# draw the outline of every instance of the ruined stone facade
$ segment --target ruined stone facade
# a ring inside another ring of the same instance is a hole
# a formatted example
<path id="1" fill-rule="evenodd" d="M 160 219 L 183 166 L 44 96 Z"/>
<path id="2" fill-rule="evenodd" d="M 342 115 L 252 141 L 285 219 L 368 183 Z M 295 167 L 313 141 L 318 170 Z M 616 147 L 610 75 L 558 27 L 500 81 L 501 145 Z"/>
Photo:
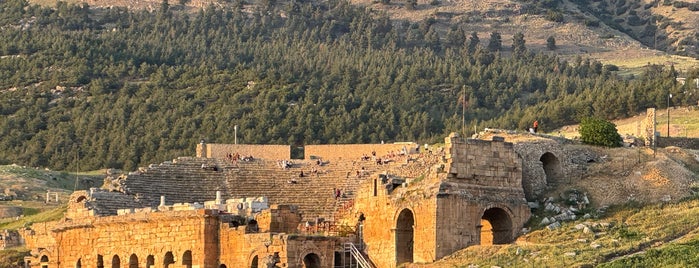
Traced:
<path id="1" fill-rule="evenodd" d="M 523 165 L 514 145 L 496 137 L 493 141 L 465 140 L 453 134 L 446 138 L 444 149 L 427 152 L 393 145 L 360 146 L 346 158 L 336 158 L 337 146 L 325 153 L 321 150 L 311 150 L 317 157 L 331 160 L 318 166 L 314 161 L 298 161 L 290 168 L 277 167 L 274 159 L 260 159 L 247 163 L 235 163 L 219 158 L 180 158 L 108 179 L 111 191 L 99 190 L 76 192 L 71 197 L 66 217 L 60 221 L 35 224 L 21 232 L 33 254 L 27 258 L 30 267 L 212 267 L 346 267 L 363 260 L 372 263 L 373 267 L 396 267 L 401 264 L 432 262 L 470 245 L 511 243 L 530 216 L 522 183 Z M 362 160 L 357 157 L 373 151 L 384 161 Z M 299 171 L 306 171 L 306 176 L 298 176 Z"/>
<path id="2" fill-rule="evenodd" d="M 411 262 L 424 263 L 432 262 L 463 248 L 473 245 L 493 243 L 500 244 L 512 242 L 530 215 L 521 185 L 521 160 L 514 151 L 511 143 L 496 141 L 464 140 L 453 135 L 445 139 L 445 149 L 444 162 L 434 166 L 429 176 L 398 184 L 393 184 L 394 178 L 388 178 L 389 184 L 383 184 L 378 177 L 370 184 L 364 185 L 354 207 L 356 212 L 365 215 L 363 226 L 363 242 L 366 246 L 366 252 L 377 267 L 395 267 L 401 263 Z"/>

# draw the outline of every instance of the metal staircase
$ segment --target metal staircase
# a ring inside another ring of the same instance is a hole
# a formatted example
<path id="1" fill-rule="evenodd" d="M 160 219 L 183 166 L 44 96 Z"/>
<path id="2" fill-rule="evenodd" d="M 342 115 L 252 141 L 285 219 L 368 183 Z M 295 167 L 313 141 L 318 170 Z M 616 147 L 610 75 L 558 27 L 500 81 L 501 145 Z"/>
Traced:
<path id="1" fill-rule="evenodd" d="M 335 268 L 375 268 L 374 266 L 363 253 L 362 251 L 364 243 L 363 242 L 363 225 L 360 224 L 358 227 L 358 246 L 350 242 L 344 244 L 344 261 L 342 266 L 335 266 Z"/>

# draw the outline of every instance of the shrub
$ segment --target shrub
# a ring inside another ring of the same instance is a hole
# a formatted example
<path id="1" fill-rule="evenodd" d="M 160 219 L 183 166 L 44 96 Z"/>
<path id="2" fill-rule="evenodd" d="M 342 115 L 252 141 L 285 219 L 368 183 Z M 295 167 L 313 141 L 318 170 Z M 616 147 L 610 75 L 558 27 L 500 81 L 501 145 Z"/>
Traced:
<path id="1" fill-rule="evenodd" d="M 603 119 L 588 117 L 589 118 L 584 118 L 580 124 L 579 131 L 582 141 L 587 144 L 612 147 L 618 147 L 621 145 L 622 139 L 618 133 L 615 125 L 612 123 Z"/>

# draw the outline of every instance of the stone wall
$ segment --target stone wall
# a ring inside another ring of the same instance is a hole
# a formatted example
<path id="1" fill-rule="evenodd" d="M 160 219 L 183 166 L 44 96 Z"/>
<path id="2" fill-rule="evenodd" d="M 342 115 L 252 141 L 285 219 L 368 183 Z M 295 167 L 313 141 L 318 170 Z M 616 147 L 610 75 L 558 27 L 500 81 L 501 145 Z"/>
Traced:
<path id="1" fill-rule="evenodd" d="M 295 233 L 301 221 L 301 214 L 297 211 L 295 207 L 286 205 L 272 205 L 270 209 L 263 211 L 258 215 L 256 217 L 261 232 L 290 233 Z"/>
<path id="2" fill-rule="evenodd" d="M 272 160 L 287 159 L 291 159 L 291 149 L 289 145 L 263 145 L 241 144 L 213 144 L 201 143 L 197 145 L 196 152 L 196 157 L 217 158 L 225 158 L 229 153 L 233 155 L 237 153 L 241 156 L 252 156 L 255 158 L 259 158 Z"/>
<path id="3" fill-rule="evenodd" d="M 366 217 L 362 224 L 363 240 L 366 246 L 366 252 L 377 267 L 396 267 L 399 263 L 410 262 L 419 263 L 432 262 L 461 249 L 481 242 L 481 219 L 493 221 L 495 241 L 502 243 L 512 242 L 530 215 L 521 185 L 521 160 L 515 152 L 512 144 L 499 141 L 481 141 L 471 140 L 465 141 L 455 135 L 446 138 L 444 168 L 436 168 L 420 180 L 403 183 L 399 180 L 374 178 L 363 185 L 356 199 L 353 209 L 356 215 L 362 214 Z M 357 219 L 347 224 L 359 224 Z"/>
<path id="4" fill-rule="evenodd" d="M 184 256 L 191 255 L 191 267 L 217 267 L 217 255 L 218 243 L 216 237 L 218 222 L 212 210 L 199 210 L 195 211 L 173 211 L 165 213 L 138 213 L 116 216 L 79 218 L 61 222 L 37 223 L 23 233 L 28 248 L 46 248 L 35 257 L 39 260 L 45 255 L 48 259 L 48 267 L 75 267 L 79 262 L 82 267 L 97 267 L 100 260 L 105 267 L 111 267 L 118 263 L 120 267 L 127 267 L 131 260 L 138 263 L 138 267 L 147 267 L 147 260 L 150 255 L 155 261 L 155 267 L 162 267 L 163 262 L 170 254 L 176 264 L 188 264 Z"/>
<path id="5" fill-rule="evenodd" d="M 376 152 L 376 157 L 381 157 L 387 155 L 391 152 L 398 154 L 404 151 L 407 153 L 415 153 L 418 144 L 410 142 L 406 142 L 404 143 L 380 144 L 348 144 L 326 145 L 306 145 L 304 148 L 305 159 L 309 159 L 318 157 L 324 159 L 340 159 L 359 160 L 363 155 L 372 156 L 372 152 Z"/>
<path id="6" fill-rule="evenodd" d="M 17 231 L 13 230 L 3 230 L 0 234 L 0 250 L 2 250 L 10 248 L 19 246 L 23 244 L 21 237 Z"/>
<path id="7" fill-rule="evenodd" d="M 599 161 L 599 155 L 585 146 L 570 146 L 552 139 L 550 140 L 540 140 L 532 142 L 518 143 L 514 145 L 514 150 L 519 154 L 522 159 L 522 186 L 524 190 L 526 198 L 531 201 L 541 198 L 541 194 L 548 188 L 552 188 L 558 185 L 565 184 L 573 178 L 580 178 L 585 170 L 585 166 L 588 162 L 595 161 Z"/>
<path id="8" fill-rule="evenodd" d="M 699 150 L 699 139 L 695 138 L 668 137 L 659 137 L 657 146 L 660 147 L 665 147 L 674 146 L 683 148 L 688 149 Z"/>
<path id="9" fill-rule="evenodd" d="M 437 208 L 435 199 L 420 198 L 412 200 L 404 199 L 397 199 L 387 193 L 382 185 L 376 196 L 372 194 L 372 186 L 368 185 L 356 199 L 355 210 L 359 213 L 363 213 L 366 218 L 363 223 L 363 235 L 366 251 L 372 262 L 378 267 L 396 267 L 397 247 L 413 246 L 413 262 L 432 262 L 437 259 L 436 246 L 436 222 Z M 396 241 L 397 223 L 401 212 L 412 215 L 414 236 L 411 245 L 405 245 L 411 241 Z M 359 224 L 355 219 L 354 224 Z"/>

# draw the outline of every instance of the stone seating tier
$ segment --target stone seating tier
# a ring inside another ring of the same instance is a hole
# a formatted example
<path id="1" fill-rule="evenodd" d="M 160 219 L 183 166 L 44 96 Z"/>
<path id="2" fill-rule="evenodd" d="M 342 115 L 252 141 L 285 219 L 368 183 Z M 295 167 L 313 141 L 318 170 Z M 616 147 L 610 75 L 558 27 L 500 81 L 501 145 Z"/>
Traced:
<path id="1" fill-rule="evenodd" d="M 166 204 L 203 202 L 215 199 L 215 191 L 221 191 L 222 199 L 264 196 L 268 198 L 270 204 L 281 204 L 296 205 L 302 213 L 304 220 L 314 221 L 317 217 L 332 220 L 335 212 L 341 205 L 350 200 L 364 178 L 381 171 L 388 166 L 379 166 L 369 161 L 335 160 L 318 167 L 314 161 L 295 160 L 293 168 L 283 169 L 279 167 L 276 160 L 257 159 L 251 162 L 239 161 L 232 163 L 226 159 L 219 159 L 188 157 L 181 157 L 174 160 L 147 167 L 137 173 L 130 174 L 124 182 L 124 187 L 129 194 L 138 194 L 144 204 L 154 207 L 159 205 L 161 196 L 165 196 Z M 336 200 L 333 192 L 333 188 L 341 188 L 345 196 Z M 355 172 L 365 166 L 363 178 L 357 178 Z M 208 167 L 216 166 L 218 170 L 202 169 L 202 164 Z M 311 173 L 312 167 L 320 171 L 316 174 Z M 302 170 L 306 176 L 300 178 L 299 175 Z M 295 184 L 288 183 L 293 179 L 297 180 Z"/>

